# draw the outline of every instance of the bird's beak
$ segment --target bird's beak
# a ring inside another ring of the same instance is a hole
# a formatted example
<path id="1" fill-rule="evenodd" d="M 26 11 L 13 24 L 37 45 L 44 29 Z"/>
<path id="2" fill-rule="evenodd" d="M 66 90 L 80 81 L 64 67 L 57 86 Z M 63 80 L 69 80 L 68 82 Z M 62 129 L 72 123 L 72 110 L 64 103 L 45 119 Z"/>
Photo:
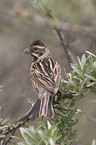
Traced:
<path id="1" fill-rule="evenodd" d="M 26 48 L 24 51 L 25 53 L 30 54 L 30 52 L 31 52 L 29 48 Z"/>

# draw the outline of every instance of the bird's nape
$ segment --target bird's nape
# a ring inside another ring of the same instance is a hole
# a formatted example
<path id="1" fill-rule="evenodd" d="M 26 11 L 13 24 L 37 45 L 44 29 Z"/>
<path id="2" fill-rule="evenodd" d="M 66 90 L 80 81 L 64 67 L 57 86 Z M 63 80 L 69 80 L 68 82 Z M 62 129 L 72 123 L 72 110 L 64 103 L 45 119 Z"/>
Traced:
<path id="1" fill-rule="evenodd" d="M 30 47 L 38 45 L 38 46 L 42 46 L 46 47 L 46 45 L 40 40 L 35 40 L 31 43 Z"/>

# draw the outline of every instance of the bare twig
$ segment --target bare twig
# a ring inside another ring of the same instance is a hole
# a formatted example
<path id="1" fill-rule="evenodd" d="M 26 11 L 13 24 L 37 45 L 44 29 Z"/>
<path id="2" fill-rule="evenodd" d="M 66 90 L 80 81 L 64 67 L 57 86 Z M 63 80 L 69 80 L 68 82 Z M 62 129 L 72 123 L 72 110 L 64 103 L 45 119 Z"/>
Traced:
<path id="1" fill-rule="evenodd" d="M 74 64 L 75 62 L 74 58 L 71 52 L 68 48 L 69 45 L 65 42 L 64 36 L 61 29 L 55 28 L 53 26 L 53 30 L 59 41 L 62 46 L 63 47 L 67 57 L 69 63 L 73 62 Z"/>
<path id="2" fill-rule="evenodd" d="M 63 34 L 61 28 L 58 27 L 58 24 L 56 24 L 57 20 L 52 14 L 50 9 L 49 9 L 45 7 L 43 7 L 47 16 L 53 21 L 54 21 L 54 25 L 52 25 L 53 30 L 60 43 L 64 49 L 65 52 L 68 60 L 69 64 L 72 62 L 74 62 L 74 59 L 69 49 L 68 48 L 68 44 L 66 42 Z"/>

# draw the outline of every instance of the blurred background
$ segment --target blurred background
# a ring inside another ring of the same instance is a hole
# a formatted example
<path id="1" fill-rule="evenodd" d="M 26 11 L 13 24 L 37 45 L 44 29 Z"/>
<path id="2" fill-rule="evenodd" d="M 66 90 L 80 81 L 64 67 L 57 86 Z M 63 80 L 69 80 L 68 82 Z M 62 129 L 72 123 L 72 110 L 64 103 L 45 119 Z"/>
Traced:
<path id="1" fill-rule="evenodd" d="M 30 45 L 31 42 L 36 39 L 40 39 L 45 42 L 52 54 L 55 60 L 57 60 L 60 65 L 62 69 L 62 75 L 64 78 L 64 72 L 63 68 L 65 68 L 67 73 L 71 71 L 70 65 L 63 47 L 59 43 L 56 33 L 54 33 L 53 29 L 53 25 L 56 25 L 62 32 L 64 36 L 64 39 L 67 45 L 72 57 L 73 57 L 75 62 L 77 62 L 77 56 L 81 57 L 83 53 L 87 55 L 86 50 L 96 54 L 96 1 L 94 0 L 50 0 L 51 1 L 45 0 L 38 1 L 26 0 L 21 0 L 17 1 L 13 0 L 0 0 L 0 85 L 3 85 L 2 90 L 0 93 L 0 117 L 8 117 L 11 121 L 11 123 L 16 122 L 18 117 L 23 117 L 30 107 L 30 105 L 28 105 L 27 98 L 31 98 L 35 101 L 37 97 L 36 93 L 33 88 L 31 82 L 30 76 L 29 74 L 30 70 L 30 66 L 32 62 L 31 56 L 23 54 L 23 50 Z M 75 117 L 79 119 L 78 128 L 78 138 L 79 140 L 78 145 L 90 145 L 93 139 L 96 139 L 96 96 L 90 92 L 85 98 L 78 102 L 77 101 L 76 107 L 82 110 L 82 113 L 77 114 Z M 48 18 L 45 11 L 42 6 L 48 8 L 55 17 L 56 21 L 54 22 Z"/>

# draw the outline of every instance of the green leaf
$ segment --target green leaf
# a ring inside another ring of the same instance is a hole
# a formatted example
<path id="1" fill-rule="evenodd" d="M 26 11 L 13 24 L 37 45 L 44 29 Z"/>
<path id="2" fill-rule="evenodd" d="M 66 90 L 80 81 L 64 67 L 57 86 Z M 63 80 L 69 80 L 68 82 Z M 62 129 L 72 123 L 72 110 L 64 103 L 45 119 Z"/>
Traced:
<path id="1" fill-rule="evenodd" d="M 71 133 L 71 130 L 67 130 L 69 131 L 66 131 L 62 137 L 64 137 Z"/>
<path id="2" fill-rule="evenodd" d="M 52 126 L 49 130 L 48 128 L 47 135 L 47 137 L 51 137 L 52 135 Z"/>
<path id="3" fill-rule="evenodd" d="M 94 81 L 96 81 L 96 78 L 90 75 L 85 74 L 86 77 Z"/>
<path id="4" fill-rule="evenodd" d="M 91 55 L 90 55 L 88 59 L 89 59 L 90 66 L 93 67 L 93 59 Z"/>
<path id="5" fill-rule="evenodd" d="M 71 127 L 77 124 L 78 123 L 78 119 L 76 119 L 76 121 L 69 123 L 68 126 Z"/>
<path id="6" fill-rule="evenodd" d="M 87 72 L 88 76 L 93 70 L 92 66 L 91 68 L 88 68 Z"/>
<path id="7" fill-rule="evenodd" d="M 77 72 L 77 74 L 81 75 L 81 73 L 77 66 L 76 65 L 71 63 L 71 66 L 73 70 Z"/>
<path id="8" fill-rule="evenodd" d="M 78 86 L 73 82 L 74 81 L 70 79 L 69 82 L 76 90 L 78 93 L 79 89 Z"/>
<path id="9" fill-rule="evenodd" d="M 32 104 L 35 102 L 29 98 L 27 98 L 28 103 L 32 106 Z"/>
<path id="10" fill-rule="evenodd" d="M 81 66 L 81 62 L 79 57 L 77 55 L 78 63 L 79 61 L 79 66 Z"/>
<path id="11" fill-rule="evenodd" d="M 45 135 L 41 130 L 38 130 L 38 133 L 44 142 L 47 143 L 46 137 L 46 133 Z"/>
<path id="12" fill-rule="evenodd" d="M 7 136 L 4 135 L 0 135 L 0 138 L 5 138 Z"/>
<path id="13" fill-rule="evenodd" d="M 20 131 L 27 144 L 31 144 L 30 145 L 32 144 L 29 142 L 34 142 L 32 141 L 33 139 L 32 134 L 29 133 L 31 132 L 27 131 L 29 130 L 22 127 L 20 127 Z"/>
<path id="14" fill-rule="evenodd" d="M 82 69 L 86 70 L 84 68 L 86 64 L 86 58 L 85 54 L 83 54 L 81 60 L 81 67 L 82 71 L 84 70 Z M 82 73 L 83 75 L 83 71 Z"/>
<path id="15" fill-rule="evenodd" d="M 69 140 L 68 140 L 66 145 L 71 145 L 71 144 L 73 141 L 73 139 Z M 64 145 L 65 145 L 65 144 L 64 143 Z"/>
<path id="16" fill-rule="evenodd" d="M 76 77 L 76 71 L 73 71 L 71 77 L 72 79 L 75 75 Z"/>
<path id="17" fill-rule="evenodd" d="M 74 116 L 77 111 L 77 109 L 73 110 L 72 110 L 70 114 L 69 112 L 68 118 L 69 120 Z"/>
<path id="18" fill-rule="evenodd" d="M 81 60 L 81 65 L 83 68 L 83 64 L 84 65 L 86 61 L 86 57 L 85 54 L 83 54 Z"/>
<path id="19" fill-rule="evenodd" d="M 91 90 L 88 88 L 86 88 L 82 90 L 82 94 L 81 94 L 83 98 L 83 92 L 85 94 L 89 92 Z"/>
<path id="20" fill-rule="evenodd" d="M 88 51 L 85 52 L 87 53 L 95 57 L 96 57 L 96 55 L 95 55 L 92 53 Z"/>
<path id="21" fill-rule="evenodd" d="M 48 129 L 52 128 L 51 127 L 51 122 L 50 124 L 49 120 L 47 120 Z"/>
<path id="22" fill-rule="evenodd" d="M 54 131 L 53 136 L 53 140 L 56 141 L 56 139 L 58 132 L 57 127 Z"/>
<path id="23" fill-rule="evenodd" d="M 16 144 L 21 145 L 28 145 L 23 142 L 19 142 Z"/>
<path id="24" fill-rule="evenodd" d="M 56 137 L 56 141 L 60 139 L 62 136 L 61 134 Z"/>
<path id="25" fill-rule="evenodd" d="M 94 139 L 93 138 L 92 145 L 96 145 L 96 140 Z"/>
<path id="26" fill-rule="evenodd" d="M 96 83 L 96 82 L 91 82 L 93 83 L 89 83 L 85 86 L 87 87 L 90 87 L 95 85 Z"/>
<path id="27" fill-rule="evenodd" d="M 84 74 L 87 70 L 88 65 L 86 63 L 83 67 L 82 74 L 83 76 Z"/>
<path id="28" fill-rule="evenodd" d="M 93 69 L 92 76 L 96 78 L 96 67 L 93 67 Z"/>
<path id="29" fill-rule="evenodd" d="M 61 118 L 63 114 L 60 114 L 63 112 L 61 111 L 63 110 L 58 110 L 60 111 L 61 113 L 57 113 L 56 114 L 58 117 L 61 116 Z"/>
<path id="30" fill-rule="evenodd" d="M 47 129 L 44 123 L 43 122 L 39 122 L 39 123 L 42 129 L 43 128 L 46 132 Z"/>
<path id="31" fill-rule="evenodd" d="M 73 98 L 72 100 L 69 107 L 71 108 L 72 107 L 75 105 L 75 100 Z"/>
<path id="32" fill-rule="evenodd" d="M 85 79 L 85 81 L 84 79 L 80 85 L 80 92 L 84 87 L 85 89 L 85 86 L 88 80 L 88 78 Z"/>
<path id="33" fill-rule="evenodd" d="M 11 134 L 10 138 L 11 137 L 15 139 L 21 139 L 18 137 L 13 135 L 13 137 Z"/>

